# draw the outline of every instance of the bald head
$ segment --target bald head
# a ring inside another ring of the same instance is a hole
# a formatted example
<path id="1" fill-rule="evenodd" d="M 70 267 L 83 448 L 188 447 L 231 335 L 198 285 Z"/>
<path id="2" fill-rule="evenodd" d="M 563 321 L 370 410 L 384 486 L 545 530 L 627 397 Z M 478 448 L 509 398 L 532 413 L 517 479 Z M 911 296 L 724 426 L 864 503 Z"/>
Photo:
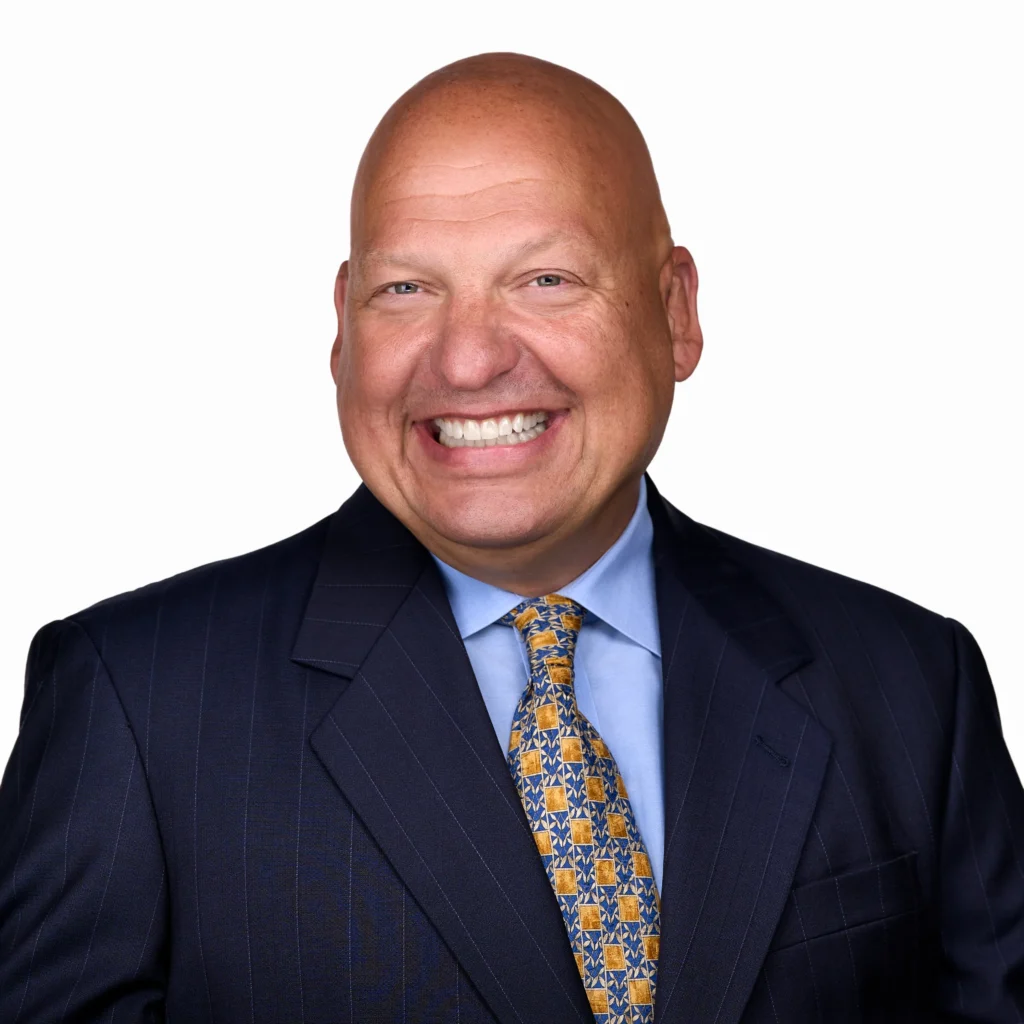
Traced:
<path id="1" fill-rule="evenodd" d="M 405 93 L 384 116 L 365 149 L 353 191 L 351 253 L 338 272 L 335 294 L 339 328 L 331 354 L 342 430 L 349 456 L 368 487 L 432 553 L 463 572 L 522 595 L 551 593 L 595 561 L 619 535 L 635 509 L 640 480 L 661 439 L 677 382 L 687 378 L 699 358 L 701 337 L 696 315 L 696 272 L 687 250 L 673 246 L 646 143 L 634 121 L 618 101 L 595 83 L 562 67 L 517 54 L 495 53 L 468 58 L 434 72 Z"/>
<path id="2" fill-rule="evenodd" d="M 517 53 L 488 53 L 465 58 L 429 74 L 404 93 L 385 114 L 367 144 L 357 172 L 352 197 L 351 234 L 354 257 L 372 228 L 377 210 L 405 188 L 408 169 L 419 168 L 418 185 L 447 192 L 447 169 L 465 169 L 500 161 L 528 176 L 532 167 L 543 167 L 585 195 L 597 219 L 605 222 L 620 244 L 628 244 L 637 255 L 662 261 L 671 247 L 670 231 L 647 146 L 635 121 L 616 98 L 590 79 L 558 65 Z M 483 179 L 478 183 L 483 189 L 494 183 Z"/>

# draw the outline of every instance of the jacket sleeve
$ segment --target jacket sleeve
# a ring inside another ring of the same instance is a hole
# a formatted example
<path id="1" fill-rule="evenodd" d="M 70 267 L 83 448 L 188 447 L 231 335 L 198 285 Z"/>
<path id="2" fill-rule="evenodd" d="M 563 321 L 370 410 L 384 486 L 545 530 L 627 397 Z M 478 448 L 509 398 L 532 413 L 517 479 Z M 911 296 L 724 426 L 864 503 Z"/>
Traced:
<path id="1" fill-rule="evenodd" d="M 952 734 L 947 799 L 940 842 L 941 929 L 945 966 L 938 992 L 942 1010 L 958 1020 L 996 1024 L 1018 1024 L 1024 1020 L 1024 792 L 1004 741 L 994 691 L 981 651 L 971 634 L 959 623 L 951 621 L 957 659 L 957 692 Z"/>
<path id="2" fill-rule="evenodd" d="M 98 652 L 81 626 L 66 620 L 43 627 L 34 638 L 29 655 L 20 732 L 0 788 L 0 1020 L 14 1024 L 109 1021 L 125 1024 L 163 1020 L 167 909 L 167 891 L 162 850 L 142 759 L 122 706 Z"/>

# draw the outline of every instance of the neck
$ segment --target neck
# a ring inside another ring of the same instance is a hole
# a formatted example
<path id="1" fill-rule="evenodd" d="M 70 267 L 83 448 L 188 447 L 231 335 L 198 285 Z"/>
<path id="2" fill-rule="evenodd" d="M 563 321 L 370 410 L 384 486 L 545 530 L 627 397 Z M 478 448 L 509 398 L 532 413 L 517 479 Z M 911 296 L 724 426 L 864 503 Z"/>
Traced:
<path id="1" fill-rule="evenodd" d="M 557 592 L 593 565 L 619 538 L 631 520 L 639 498 L 639 480 L 630 480 L 585 524 L 576 524 L 568 534 L 545 537 L 513 549 L 486 549 L 445 546 L 434 552 L 440 559 L 466 575 L 508 591 L 528 597 L 540 596 Z"/>

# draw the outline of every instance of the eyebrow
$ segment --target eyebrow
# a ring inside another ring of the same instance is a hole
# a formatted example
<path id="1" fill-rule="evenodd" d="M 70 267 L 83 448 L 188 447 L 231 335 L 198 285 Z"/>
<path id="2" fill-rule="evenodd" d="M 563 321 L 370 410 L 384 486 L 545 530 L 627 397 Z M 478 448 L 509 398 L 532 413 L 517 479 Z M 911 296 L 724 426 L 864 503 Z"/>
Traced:
<path id="1" fill-rule="evenodd" d="M 497 254 L 507 263 L 543 250 L 559 242 L 568 242 L 581 245 L 591 251 L 597 251 L 597 244 L 587 233 L 566 231 L 562 229 L 556 229 L 538 238 L 526 240 L 506 247 Z M 422 263 L 422 257 L 414 253 L 394 251 L 375 248 L 368 248 L 361 253 L 355 261 L 361 270 L 365 270 L 387 264 L 415 267 Z"/>

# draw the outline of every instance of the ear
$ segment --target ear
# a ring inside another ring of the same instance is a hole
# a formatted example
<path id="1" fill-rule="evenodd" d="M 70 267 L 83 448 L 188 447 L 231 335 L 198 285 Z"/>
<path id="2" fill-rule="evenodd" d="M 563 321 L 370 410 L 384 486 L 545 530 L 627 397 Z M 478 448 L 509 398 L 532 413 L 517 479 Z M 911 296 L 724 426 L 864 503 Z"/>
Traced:
<path id="1" fill-rule="evenodd" d="M 696 367 L 702 351 L 703 339 L 697 312 L 698 275 L 692 256 L 685 247 L 675 246 L 662 268 L 660 280 L 661 292 L 671 335 L 675 373 L 675 381 L 680 382 L 686 380 Z"/>
<path id="2" fill-rule="evenodd" d="M 330 358 L 331 373 L 336 385 L 338 381 L 338 368 L 344 329 L 344 315 L 345 297 L 347 288 L 348 262 L 346 259 L 341 265 L 336 279 L 334 293 L 334 300 L 338 322 L 338 328 L 336 338 L 332 346 Z"/>

